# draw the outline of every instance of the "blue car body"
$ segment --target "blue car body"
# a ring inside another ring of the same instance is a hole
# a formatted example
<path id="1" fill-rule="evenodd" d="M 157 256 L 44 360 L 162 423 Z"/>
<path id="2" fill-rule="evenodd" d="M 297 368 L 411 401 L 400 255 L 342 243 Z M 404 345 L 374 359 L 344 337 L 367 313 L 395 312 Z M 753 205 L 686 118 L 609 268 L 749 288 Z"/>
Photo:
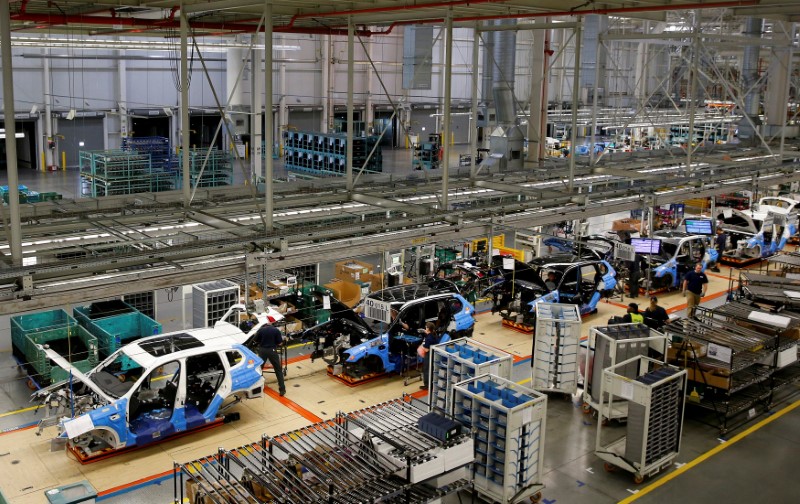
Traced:
<path id="1" fill-rule="evenodd" d="M 661 240 L 661 255 L 648 257 L 649 262 L 655 263 L 652 268 L 650 289 L 677 288 L 680 284 L 684 275 L 690 270 L 694 269 L 694 265 L 698 262 L 702 265 L 702 272 L 717 264 L 719 260 L 719 252 L 713 248 L 710 237 L 701 235 L 690 235 L 686 233 L 675 231 L 667 232 L 656 232 L 653 238 Z M 642 274 L 642 280 L 646 280 L 646 274 Z"/>
<path id="2" fill-rule="evenodd" d="M 461 305 L 461 310 L 451 314 L 449 325 L 440 338 L 440 343 L 448 341 L 455 336 L 460 337 L 465 334 L 470 334 L 474 325 L 474 306 L 458 293 L 450 293 L 424 297 L 407 303 L 399 308 L 397 318 L 377 335 L 342 352 L 342 360 L 344 364 L 344 372 L 355 378 L 371 373 L 390 372 L 399 371 L 404 364 L 403 358 L 416 355 L 416 349 L 424 340 L 418 331 L 402 330 L 399 323 L 408 312 L 414 310 L 416 306 L 457 300 Z M 434 310 L 428 313 L 435 315 Z M 404 351 L 396 351 L 399 347 Z M 421 356 L 416 359 L 421 362 Z"/>
<path id="3" fill-rule="evenodd" d="M 263 325 L 263 319 L 247 335 L 233 324 L 219 322 L 212 328 L 179 331 L 140 339 L 119 349 L 92 370 L 83 374 L 51 349 L 46 349 L 50 358 L 70 373 L 71 379 L 36 392 L 33 397 L 43 400 L 48 408 L 61 401 L 61 411 L 47 411 L 58 419 L 59 437 L 69 443 L 74 452 L 84 460 L 113 450 L 143 446 L 217 421 L 225 410 L 240 399 L 262 396 L 264 384 L 261 368 L 264 361 L 243 343 Z"/>

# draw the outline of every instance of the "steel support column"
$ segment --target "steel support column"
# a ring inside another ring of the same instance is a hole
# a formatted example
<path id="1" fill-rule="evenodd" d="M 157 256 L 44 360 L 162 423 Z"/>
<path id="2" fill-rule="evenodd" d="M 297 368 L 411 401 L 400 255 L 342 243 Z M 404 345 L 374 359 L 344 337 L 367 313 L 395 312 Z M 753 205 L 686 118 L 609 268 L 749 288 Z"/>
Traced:
<path id="1" fill-rule="evenodd" d="M 687 96 L 687 107 L 689 107 L 689 121 L 687 138 L 686 161 L 686 166 L 685 175 L 691 175 L 692 169 L 692 161 L 695 117 L 696 107 L 695 100 L 697 88 L 697 78 L 699 63 L 699 39 L 697 36 L 699 25 L 699 15 L 696 11 L 694 12 L 693 31 L 694 36 L 691 47 L 692 47 L 690 72 L 690 77 Z"/>
<path id="2" fill-rule="evenodd" d="M 264 72 L 262 72 L 261 63 L 263 51 L 259 49 L 252 49 L 251 65 L 252 69 L 251 92 L 251 144 L 250 148 L 252 167 L 252 182 L 257 183 L 258 178 L 263 175 L 263 171 L 262 156 L 264 152 L 261 144 L 264 139 L 262 122 L 263 116 L 262 94 L 264 89 Z M 254 37 L 260 38 L 261 34 L 253 34 Z M 261 44 L 256 44 L 257 48 Z"/>
<path id="3" fill-rule="evenodd" d="M 19 187 L 17 157 L 15 116 L 14 103 L 12 56 L 10 30 L 10 15 L 9 2 L 0 0 L 0 40 L 2 63 L 3 96 L 4 104 L 4 121 L 9 192 L 10 222 L 10 237 L 9 244 L 13 266 L 22 266 L 22 259 L 20 211 L 18 185 Z"/>
<path id="4" fill-rule="evenodd" d="M 472 88 L 471 101 L 471 120 L 469 124 L 470 132 L 470 182 L 475 183 L 477 161 L 478 118 L 478 92 L 479 70 L 479 57 L 481 33 L 479 31 L 479 24 L 475 22 L 473 34 L 472 74 L 471 83 Z"/>
<path id="5" fill-rule="evenodd" d="M 546 42 L 547 30 L 533 29 L 532 33 L 531 60 L 531 78 L 528 121 L 527 130 L 528 143 L 527 156 L 527 161 L 540 162 L 544 157 L 544 152 L 546 132 L 542 130 L 543 119 L 542 114 L 546 114 L 547 105 L 546 84 L 547 67 L 546 62 Z M 547 19 L 543 19 L 542 23 L 548 23 Z M 535 24 L 530 28 L 536 28 Z M 518 29 L 522 25 L 517 25 Z"/>
<path id="6" fill-rule="evenodd" d="M 452 10 L 448 10 L 446 18 L 446 26 L 444 76 L 444 98 L 442 144 L 443 142 L 443 158 L 441 163 L 442 173 L 442 195 L 441 199 L 442 209 L 448 211 L 449 168 L 450 160 L 451 112 L 451 96 L 452 60 L 453 38 L 453 19 Z"/>
<path id="7" fill-rule="evenodd" d="M 274 203 L 273 190 L 274 117 L 273 110 L 273 7 L 272 0 L 266 0 L 264 8 L 265 19 L 264 36 L 265 40 L 264 53 L 265 58 L 264 71 L 265 94 L 264 101 L 265 125 L 264 129 L 265 145 L 265 225 L 267 233 L 273 230 L 273 207 Z"/>
<path id="8" fill-rule="evenodd" d="M 182 189 L 184 200 L 184 207 L 187 211 L 191 205 L 190 166 L 189 148 L 190 144 L 189 131 L 190 127 L 189 122 L 189 81 L 188 58 L 188 19 L 186 11 L 183 8 L 183 2 L 181 2 L 180 19 L 180 49 L 181 53 L 180 72 L 180 88 L 181 96 L 180 105 L 181 127 L 181 149 Z"/>
<path id="9" fill-rule="evenodd" d="M 572 88 L 571 122 L 570 147 L 568 189 L 571 193 L 574 188 L 574 176 L 576 163 L 577 131 L 577 117 L 579 97 L 580 75 L 581 38 L 582 30 L 582 24 L 580 21 L 575 29 L 574 38 L 575 43 L 574 58 L 574 68 Z"/>
<path id="10" fill-rule="evenodd" d="M 354 40 L 355 28 L 352 15 L 348 19 L 347 56 L 347 115 L 346 119 L 347 123 L 346 140 L 346 188 L 348 192 L 352 192 L 353 188 L 353 155 L 354 101 Z"/>

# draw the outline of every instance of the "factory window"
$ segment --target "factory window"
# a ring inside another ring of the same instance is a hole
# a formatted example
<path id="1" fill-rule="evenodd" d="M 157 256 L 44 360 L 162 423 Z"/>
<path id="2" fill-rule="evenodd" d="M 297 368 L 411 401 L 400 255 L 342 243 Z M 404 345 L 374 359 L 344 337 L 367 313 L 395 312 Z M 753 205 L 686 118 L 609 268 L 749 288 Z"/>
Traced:
<path id="1" fill-rule="evenodd" d="M 231 350 L 226 352 L 226 356 L 228 361 L 229 367 L 232 368 L 236 366 L 243 361 L 243 356 L 240 351 L 235 350 Z"/>

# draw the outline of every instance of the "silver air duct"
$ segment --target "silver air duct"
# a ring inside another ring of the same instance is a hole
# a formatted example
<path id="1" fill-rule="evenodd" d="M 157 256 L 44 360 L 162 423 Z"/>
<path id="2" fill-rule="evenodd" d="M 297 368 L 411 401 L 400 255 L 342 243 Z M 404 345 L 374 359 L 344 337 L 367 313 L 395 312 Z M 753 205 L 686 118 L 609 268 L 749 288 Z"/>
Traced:
<path id="1" fill-rule="evenodd" d="M 760 41 L 750 45 L 745 46 L 742 63 L 742 86 L 745 92 L 744 103 L 745 107 L 743 119 L 739 122 L 739 138 L 741 143 L 747 145 L 754 145 L 758 143 L 756 131 L 753 125 L 759 125 L 760 88 L 755 85 L 758 80 L 758 66 L 760 54 Z M 747 18 L 744 35 L 753 38 L 760 39 L 763 31 L 763 18 Z"/>
<path id="2" fill-rule="evenodd" d="M 497 125 L 490 137 L 490 159 L 494 159 L 499 164 L 501 169 L 512 169 L 523 168 L 523 152 L 524 136 L 521 130 L 517 125 L 516 110 L 514 99 L 515 64 L 516 44 L 516 31 L 497 31 L 492 33 L 493 37 L 492 93 L 494 100 L 496 121 Z M 495 20 L 495 26 L 515 25 L 517 20 Z"/>

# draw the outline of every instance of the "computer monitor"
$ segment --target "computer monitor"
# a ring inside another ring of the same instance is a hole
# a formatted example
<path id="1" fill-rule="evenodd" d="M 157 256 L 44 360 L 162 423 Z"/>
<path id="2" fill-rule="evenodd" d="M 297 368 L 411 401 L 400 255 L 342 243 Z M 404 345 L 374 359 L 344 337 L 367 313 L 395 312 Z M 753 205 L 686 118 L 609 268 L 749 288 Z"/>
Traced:
<path id="1" fill-rule="evenodd" d="M 713 235 L 713 228 L 711 220 L 699 219 L 686 219 L 685 224 L 686 232 L 691 235 Z"/>
<path id="2" fill-rule="evenodd" d="M 631 238 L 631 244 L 637 254 L 660 254 L 661 240 L 656 239 L 642 238 Z"/>

